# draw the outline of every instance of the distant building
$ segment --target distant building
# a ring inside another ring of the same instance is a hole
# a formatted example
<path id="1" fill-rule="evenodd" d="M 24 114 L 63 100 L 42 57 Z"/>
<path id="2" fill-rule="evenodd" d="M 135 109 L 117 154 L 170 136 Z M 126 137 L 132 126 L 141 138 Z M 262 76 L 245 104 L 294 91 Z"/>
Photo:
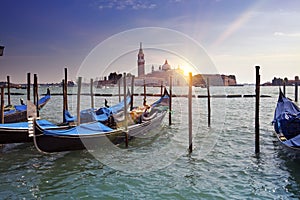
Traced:
<path id="1" fill-rule="evenodd" d="M 272 84 L 270 85 L 275 86 L 280 86 L 284 85 L 284 84 L 288 86 L 292 86 L 296 84 L 297 82 L 299 86 L 300 83 L 299 78 L 299 76 L 295 76 L 295 79 L 293 80 L 288 80 L 288 78 L 283 78 L 285 79 L 279 78 L 274 77 L 272 81 Z"/>
<path id="2" fill-rule="evenodd" d="M 206 87 L 206 83 L 208 78 L 209 80 L 209 84 L 212 86 L 235 86 L 237 85 L 236 81 L 236 77 L 233 75 L 229 75 L 211 74 L 198 74 L 194 76 L 193 77 L 193 85 L 199 87 Z"/>
<path id="3" fill-rule="evenodd" d="M 272 81 L 272 85 L 275 86 L 279 86 L 283 85 L 284 80 L 283 79 L 274 77 Z"/>
<path id="4" fill-rule="evenodd" d="M 169 64 L 167 60 L 165 60 L 165 63 L 157 69 L 156 71 L 154 66 L 152 66 L 152 71 L 149 73 L 135 80 L 135 84 L 138 85 L 143 85 L 145 79 L 145 84 L 148 85 L 152 86 L 169 85 L 170 80 L 170 76 L 172 76 L 172 84 L 175 86 L 183 86 L 187 85 L 187 78 L 184 74 L 183 70 L 179 67 L 175 69 L 172 69 L 171 65 Z"/>
<path id="5" fill-rule="evenodd" d="M 140 43 L 140 48 L 139 50 L 137 63 L 138 67 L 138 77 L 144 76 L 145 74 L 145 62 L 144 55 L 142 47 L 142 43 Z"/>
<path id="6" fill-rule="evenodd" d="M 235 75 L 227 75 L 229 76 L 225 75 L 221 75 L 223 82 L 224 86 L 233 86 L 237 85 L 236 79 Z"/>
<path id="7" fill-rule="evenodd" d="M 144 83 L 151 86 L 169 85 L 170 80 L 170 76 L 172 76 L 172 84 L 175 86 L 186 86 L 188 77 L 184 75 L 184 71 L 179 67 L 173 69 L 166 59 L 165 63 L 156 70 L 152 64 L 151 73 L 145 74 L 145 60 L 141 42 L 140 47 L 138 55 L 138 76 L 135 80 L 135 85 L 143 85 Z M 228 75 L 210 74 L 203 74 L 201 75 L 199 74 L 194 76 L 193 81 L 193 85 L 196 86 L 205 87 L 207 79 L 208 77 L 210 81 L 210 85 L 215 86 L 233 86 L 237 85 L 235 75 L 231 75 L 227 76 Z"/>
<path id="8" fill-rule="evenodd" d="M 122 74 L 118 74 L 115 72 L 111 72 L 108 77 L 108 81 L 106 76 L 105 78 L 104 76 L 104 80 L 98 80 L 96 83 L 96 87 L 99 87 L 100 88 L 104 86 L 112 86 L 118 83 L 119 79 L 123 78 L 122 77 Z"/>

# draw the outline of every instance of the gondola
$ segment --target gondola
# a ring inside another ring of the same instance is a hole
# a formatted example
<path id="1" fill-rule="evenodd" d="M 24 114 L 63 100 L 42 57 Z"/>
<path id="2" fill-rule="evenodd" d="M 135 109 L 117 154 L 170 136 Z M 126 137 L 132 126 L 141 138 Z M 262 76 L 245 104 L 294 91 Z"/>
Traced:
<path id="1" fill-rule="evenodd" d="M 150 131 L 160 126 L 161 123 L 169 109 L 169 104 L 170 98 L 169 94 L 165 88 L 164 94 L 162 95 L 160 99 L 150 105 L 151 106 L 145 105 L 141 107 L 143 108 L 136 108 L 131 111 L 130 112 L 130 118 L 132 121 L 128 128 L 128 135 L 132 138 L 147 134 Z"/>
<path id="2" fill-rule="evenodd" d="M 16 123 L 12 123 L 0 124 L 0 144 L 18 143 L 22 143 L 31 142 L 33 141 L 31 137 L 29 137 L 28 130 L 28 122 L 20 122 Z M 36 123 L 40 125 L 43 129 L 59 129 L 63 128 L 66 129 L 66 126 L 62 127 L 63 126 L 58 126 L 46 120 L 37 120 Z"/>
<path id="3" fill-rule="evenodd" d="M 123 110 L 124 108 L 124 100 L 121 101 L 117 104 L 112 106 L 108 106 L 107 103 L 106 99 L 105 102 L 105 106 L 98 109 L 90 109 L 82 110 L 80 113 L 80 118 L 82 123 L 93 121 L 89 118 L 91 117 L 90 112 L 95 112 L 96 121 L 98 121 L 103 123 L 106 125 L 110 124 L 109 123 L 109 119 L 112 115 L 117 113 Z M 72 116 L 68 110 L 65 110 L 64 115 L 65 119 L 67 123 L 72 123 L 77 121 L 77 116 Z M 131 102 L 131 95 L 129 91 L 127 92 L 126 101 L 126 105 L 128 106 Z"/>
<path id="4" fill-rule="evenodd" d="M 4 123 L 9 123 L 22 122 L 26 122 L 27 120 L 27 105 L 23 104 L 25 105 L 20 104 L 22 105 L 11 105 L 7 107 L 6 108 L 4 112 Z M 37 105 L 39 110 L 43 108 L 50 99 L 51 97 L 49 88 L 46 95 L 40 99 L 39 100 Z"/>
<path id="5" fill-rule="evenodd" d="M 95 145 L 96 148 L 99 142 L 108 140 L 116 144 L 125 136 L 123 130 L 119 129 L 115 130 L 110 128 L 106 126 L 100 122 L 95 121 L 89 123 L 81 124 L 72 128 L 61 130 L 51 130 L 43 129 L 37 122 L 35 125 L 35 132 L 33 137 L 34 145 L 40 152 L 44 152 L 48 153 L 66 151 L 80 150 L 85 149 L 85 145 L 89 144 L 89 147 L 93 147 L 90 145 Z"/>
<path id="6" fill-rule="evenodd" d="M 284 96 L 284 95 L 281 90 L 280 90 L 277 104 L 274 116 L 274 118 L 272 122 L 273 125 L 275 130 L 276 136 L 280 143 L 284 148 L 290 152 L 300 154 L 300 108 L 291 100 Z"/>
<path id="7" fill-rule="evenodd" d="M 117 127 L 109 127 L 96 120 L 97 116 L 95 112 L 88 112 L 92 116 L 88 117 L 95 119 L 91 122 L 85 123 L 69 129 L 63 130 L 48 130 L 44 129 L 36 122 L 34 126 L 35 133 L 33 138 L 35 146 L 39 151 L 48 153 L 55 152 L 77 150 L 85 149 L 87 145 L 89 148 L 97 148 L 97 146 L 108 142 L 114 144 L 119 144 L 124 142 L 126 131 L 123 126 L 124 120 L 120 120 L 120 113 L 113 115 L 116 121 Z M 168 109 L 169 95 L 166 91 L 161 98 L 142 111 L 144 112 L 134 115 L 139 119 L 131 119 L 132 124 L 129 124 L 127 132 L 130 137 L 135 137 L 139 135 L 144 134 L 160 125 Z M 139 109 L 135 109 L 129 114 L 136 114 Z M 134 120 L 138 120 L 135 123 Z"/>
<path id="8" fill-rule="evenodd" d="M 10 123 L 0 124 L 0 144 L 18 143 L 33 142 L 32 137 L 29 137 L 28 130 L 28 122 L 18 122 L 14 123 Z M 96 110 L 90 109 L 82 110 L 80 114 L 82 123 L 87 123 L 93 121 L 99 121 L 108 124 L 110 123 L 108 119 L 114 113 L 116 113 L 123 109 L 124 105 L 124 101 L 121 102 L 108 108 L 109 107 L 102 107 Z M 66 110 L 65 114 L 67 121 L 63 123 L 57 125 L 50 122 L 44 119 L 42 120 L 37 120 L 36 122 L 40 129 L 37 129 L 36 135 L 42 134 L 39 130 L 56 130 L 69 129 L 74 127 L 74 123 L 77 119 L 69 114 Z M 91 119 L 91 113 L 94 113 L 95 111 L 96 115 L 93 115 L 97 118 L 95 120 Z M 128 105 L 131 99 L 129 94 L 126 99 Z M 27 116 L 27 111 L 25 113 Z"/>

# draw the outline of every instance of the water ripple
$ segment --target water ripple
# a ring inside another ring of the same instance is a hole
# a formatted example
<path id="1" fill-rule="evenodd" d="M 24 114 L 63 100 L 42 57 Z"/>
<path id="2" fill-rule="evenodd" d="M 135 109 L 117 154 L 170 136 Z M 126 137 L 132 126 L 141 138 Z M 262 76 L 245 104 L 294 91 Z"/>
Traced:
<path id="1" fill-rule="evenodd" d="M 179 111 L 174 110 L 182 116 L 174 116 L 173 126 L 169 127 L 166 122 L 159 133 L 147 138 L 138 138 L 130 142 L 130 148 L 126 151 L 137 157 L 130 157 L 136 161 L 126 160 L 121 161 L 141 164 L 140 155 L 156 154 L 160 157 L 148 157 L 149 161 L 160 167 L 155 170 L 132 173 L 130 171 L 118 170 L 98 161 L 87 151 L 79 151 L 49 154 L 39 154 L 32 145 L 7 145 L 0 148 L 0 199 L 143 199 L 300 199 L 300 158 L 290 156 L 282 152 L 273 135 L 273 129 L 270 124 L 276 104 L 278 89 L 271 87 L 266 87 L 262 89 L 267 94 L 271 94 L 273 98 L 261 98 L 261 123 L 260 132 L 261 152 L 258 157 L 254 152 L 254 98 L 213 99 L 212 104 L 218 104 L 218 109 L 213 105 L 212 128 L 207 128 L 205 100 L 201 99 L 197 109 L 199 116 L 195 116 L 195 123 L 193 141 L 193 153 L 189 154 L 188 149 L 187 114 L 184 108 L 184 99 Z M 247 94 L 254 91 L 254 87 L 241 87 L 239 88 L 228 88 L 236 94 L 243 93 Z M 52 105 L 58 114 L 61 108 L 50 103 L 48 109 L 46 105 L 44 111 L 51 112 Z M 221 113 L 224 118 L 217 118 L 223 100 L 227 102 Z M 169 147 L 167 153 L 162 154 L 163 147 Z M 165 162 L 172 156 L 177 157 L 171 162 Z M 61 101 L 60 97 L 53 97 L 55 101 Z M 59 119 L 59 114 L 52 119 Z"/>

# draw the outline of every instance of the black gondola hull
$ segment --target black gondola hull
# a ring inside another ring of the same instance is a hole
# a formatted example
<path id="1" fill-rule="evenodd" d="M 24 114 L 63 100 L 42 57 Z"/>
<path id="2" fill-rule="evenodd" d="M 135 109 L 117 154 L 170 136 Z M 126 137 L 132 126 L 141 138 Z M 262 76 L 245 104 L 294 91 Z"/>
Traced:
<path id="1" fill-rule="evenodd" d="M 26 129 L 2 129 L 1 127 L 0 132 L 0 144 L 17 143 L 19 143 L 32 142 L 32 138 L 30 138 L 28 134 L 28 130 Z"/>
<path id="2" fill-rule="evenodd" d="M 48 153 L 66 151 L 82 150 L 84 149 L 93 150 L 99 148 L 99 145 L 103 145 L 104 143 L 115 144 L 119 143 L 124 141 L 125 135 L 122 130 L 115 130 L 111 132 L 105 133 L 103 132 L 98 134 L 84 135 L 81 136 L 77 135 L 72 136 L 54 135 L 48 135 L 44 134 L 41 128 L 36 125 L 35 128 L 35 132 L 41 134 L 36 134 L 33 139 L 36 147 L 39 151 Z"/>
<path id="3" fill-rule="evenodd" d="M 40 127 L 36 125 L 35 128 L 35 132 L 41 134 L 36 134 L 34 138 L 36 147 L 39 151 L 48 153 L 65 151 L 84 150 L 82 149 L 94 150 L 98 149 L 103 146 L 108 145 L 113 145 L 123 143 L 125 139 L 125 132 L 122 130 L 116 130 L 111 132 L 88 135 L 78 136 L 49 135 L 45 135 Z M 128 133 L 129 137 L 136 137 L 144 134 L 158 127 L 161 123 L 166 113 L 166 112 L 161 113 L 155 118 L 146 122 L 128 127 Z"/>

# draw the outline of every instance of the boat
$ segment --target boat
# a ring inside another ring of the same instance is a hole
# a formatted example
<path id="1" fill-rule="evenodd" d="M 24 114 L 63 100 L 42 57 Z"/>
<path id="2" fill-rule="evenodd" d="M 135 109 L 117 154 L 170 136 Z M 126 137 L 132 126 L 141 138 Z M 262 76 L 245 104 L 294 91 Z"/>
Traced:
<path id="1" fill-rule="evenodd" d="M 286 149 L 291 152 L 295 152 L 300 153 L 300 109 L 293 101 L 286 97 L 285 97 L 280 88 L 278 100 L 274 115 L 274 119 L 273 119 L 272 123 L 274 127 L 276 135 L 281 145 Z"/>
<path id="2" fill-rule="evenodd" d="M 51 153 L 54 152 L 77 150 L 86 149 L 87 145 L 90 151 L 93 147 L 96 149 L 98 145 L 109 142 L 111 144 L 118 144 L 123 143 L 127 132 L 128 136 L 132 138 L 144 134 L 160 125 L 164 117 L 168 110 L 169 95 L 166 91 L 161 98 L 149 106 L 144 109 L 136 109 L 130 112 L 130 116 L 134 115 L 137 118 L 132 118 L 131 122 L 135 122 L 128 126 L 128 130 L 124 130 L 124 114 L 122 120 L 120 120 L 122 112 L 113 115 L 114 120 L 116 120 L 117 127 L 109 127 L 98 121 L 96 113 L 91 111 L 85 114 L 90 114 L 91 121 L 74 127 L 63 130 L 55 130 L 43 129 L 38 123 L 34 123 L 34 134 L 33 138 L 35 147 L 41 152 Z"/>
<path id="3" fill-rule="evenodd" d="M 18 143 L 33 142 L 32 137 L 29 137 L 28 130 L 29 125 L 28 122 L 20 122 L 0 124 L 0 144 Z M 102 107 L 96 110 L 90 109 L 82 110 L 80 113 L 82 123 L 89 123 L 95 121 L 103 122 L 108 124 L 110 123 L 109 118 L 113 113 L 116 113 L 123 109 L 124 105 L 124 101 L 117 104 L 110 107 Z M 63 130 L 69 129 L 74 127 L 74 122 L 77 120 L 76 117 L 71 116 L 67 110 L 65 114 L 67 120 L 66 123 L 62 123 L 57 125 L 50 122 L 44 119 L 40 120 L 36 120 L 37 125 L 41 128 L 36 130 L 38 135 L 42 133 L 42 132 L 38 130 L 60 130 L 65 129 Z M 128 105 L 130 103 L 131 99 L 129 94 L 126 99 Z M 28 111 L 35 113 L 35 106 L 33 105 L 34 110 Z M 25 113 L 26 119 L 27 119 L 27 110 Z M 44 97 L 45 100 L 48 97 Z M 93 115 L 94 112 L 97 115 Z M 42 99 L 40 102 L 44 101 Z M 29 108 L 30 110 L 30 105 Z"/>
<path id="4" fill-rule="evenodd" d="M 27 105 L 26 105 L 21 102 L 21 105 L 12 105 L 6 106 L 5 110 L 4 111 L 4 123 L 24 122 L 28 121 L 27 120 Z M 50 91 L 48 88 L 47 93 L 44 97 L 40 98 L 37 105 L 39 110 L 43 108 L 51 98 Z"/>
<path id="5" fill-rule="evenodd" d="M 0 124 L 0 144 L 19 143 L 33 142 L 32 137 L 29 137 L 28 128 L 29 126 L 28 122 L 20 122 L 16 123 L 12 123 Z M 44 129 L 66 129 L 66 126 L 58 126 L 46 120 L 42 119 L 43 120 L 38 120 L 35 122 Z"/>
<path id="6" fill-rule="evenodd" d="M 68 129 L 60 130 L 54 130 L 44 129 L 37 123 L 35 123 L 35 130 L 33 138 L 34 144 L 38 151 L 46 153 L 59 152 L 64 151 L 68 151 L 81 150 L 86 148 L 85 145 L 90 144 L 95 145 L 95 149 L 99 145 L 99 141 L 105 141 L 108 139 L 113 143 L 118 143 L 118 141 L 125 137 L 125 135 L 122 129 L 118 129 L 114 130 L 106 126 L 100 122 L 95 121 L 90 123 L 81 124 L 77 126 Z"/>
<path id="7" fill-rule="evenodd" d="M 170 98 L 169 94 L 166 89 L 165 89 L 163 94 L 160 99 L 150 105 L 144 105 L 140 107 L 138 107 L 129 112 L 130 116 L 129 119 L 128 134 L 130 138 L 139 137 L 139 136 L 143 136 L 149 132 L 150 131 L 155 129 L 160 126 L 165 116 L 169 109 L 169 102 Z M 120 126 L 120 120 L 114 115 L 113 115 L 117 122 L 116 121 L 117 126 Z M 122 120 L 121 123 L 122 125 Z"/>
<path id="8" fill-rule="evenodd" d="M 80 119 L 81 123 L 85 123 L 94 121 L 98 121 L 108 126 L 112 126 L 111 125 L 110 117 L 114 114 L 118 113 L 124 109 L 124 100 L 121 101 L 117 104 L 109 107 L 105 98 L 105 104 L 104 106 L 99 108 L 100 109 L 91 109 L 91 108 L 80 111 Z M 67 123 L 75 123 L 77 120 L 77 116 L 72 116 L 68 110 L 65 110 L 64 114 L 66 122 Z M 129 90 L 128 90 L 126 98 L 126 102 L 127 108 L 131 102 L 131 95 Z M 95 112 L 96 116 L 91 115 L 91 112 Z"/>

